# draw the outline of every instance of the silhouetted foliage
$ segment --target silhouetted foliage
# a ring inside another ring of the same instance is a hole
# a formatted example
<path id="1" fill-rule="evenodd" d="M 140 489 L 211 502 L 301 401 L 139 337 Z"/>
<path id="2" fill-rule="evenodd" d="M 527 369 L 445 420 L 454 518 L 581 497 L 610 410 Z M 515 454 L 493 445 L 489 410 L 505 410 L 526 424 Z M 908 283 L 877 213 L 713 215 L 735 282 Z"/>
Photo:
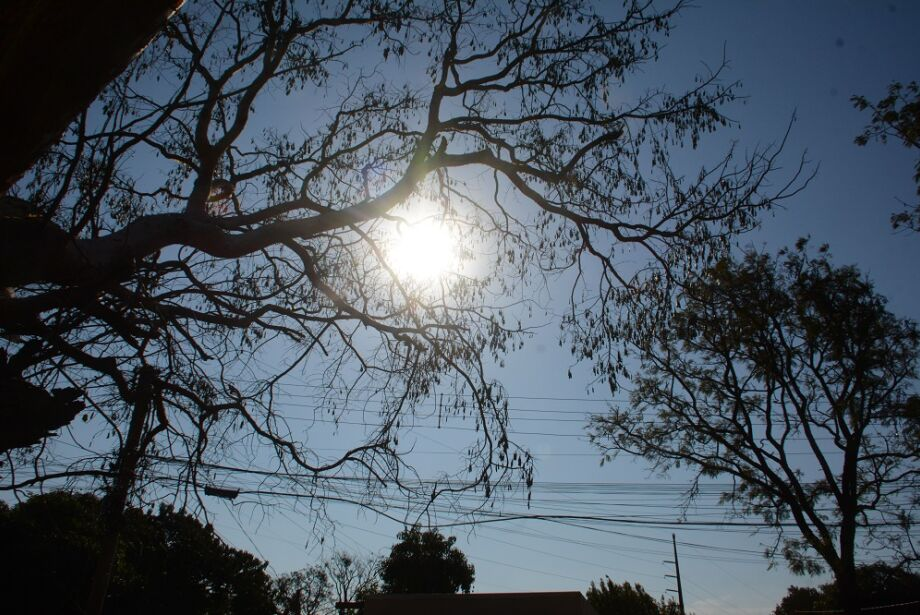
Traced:
<path id="1" fill-rule="evenodd" d="M 346 602 L 359 602 L 367 597 L 378 593 L 378 562 L 373 559 L 362 559 L 340 550 L 318 564 L 280 577 L 275 580 L 275 599 L 279 615 L 296 614 L 325 615 L 343 612 L 334 605 Z M 344 613 L 358 613 L 358 609 L 344 608 Z"/>
<path id="2" fill-rule="evenodd" d="M 374 560 L 363 559 L 344 552 L 337 552 L 331 557 L 319 564 L 326 574 L 330 584 L 332 602 L 357 602 L 370 595 L 378 593 L 378 562 Z M 350 608 L 347 612 L 355 612 Z"/>
<path id="3" fill-rule="evenodd" d="M 0 454 L 14 449 L 39 444 L 45 438 L 57 434 L 53 431 L 69 424 L 84 407 L 84 403 L 80 399 L 82 392 L 72 387 L 56 388 L 50 392 L 23 377 L 22 366 L 8 359 L 6 350 L 0 347 L 0 425 L 5 426 L 0 433 Z M 24 356 L 21 351 L 16 358 Z"/>
<path id="4" fill-rule="evenodd" d="M 61 432 L 84 447 L 81 459 L 51 442 L 22 451 L 0 470 L 5 490 L 71 477 L 111 480 L 137 502 L 134 479 L 198 504 L 203 474 L 232 459 L 262 459 L 312 480 L 270 477 L 321 508 L 324 494 L 340 497 L 329 475 L 365 477 L 367 489 L 400 488 L 409 506 L 422 510 L 441 494 L 482 487 L 488 497 L 499 480 L 532 481 L 532 457 L 509 440 L 506 394 L 487 368 L 524 343 L 533 298 L 560 276 L 573 286 L 562 335 L 577 359 L 593 362 L 598 381 L 614 387 L 625 366 L 617 350 L 627 328 L 626 307 L 645 282 L 661 276 L 680 279 L 724 253 L 735 232 L 753 228 L 758 215 L 800 185 L 772 182 L 778 151 L 728 152 L 697 173 L 671 169 L 669 151 L 696 146 L 705 135 L 729 122 L 720 109 L 735 98 L 734 84 L 721 81 L 720 69 L 688 78 L 676 91 L 630 85 L 636 71 L 646 72 L 682 3 L 661 10 L 639 0 L 602 14 L 587 0 L 426 2 L 410 0 L 189 0 L 138 57 L 1 200 L 0 217 L 0 341 L 24 380 L 47 391 L 68 386 L 82 393 L 88 426 Z M 410 473 L 397 442 L 412 426 L 404 418 L 437 393 L 447 400 L 438 411 L 474 422 L 462 460 L 432 488 L 399 480 Z M 393 269 L 391 251 L 398 230 L 427 217 L 452 230 L 473 273 L 455 270 L 435 283 L 420 283 Z M 378 410 L 369 429 L 338 432 L 326 451 L 316 449 L 302 431 L 345 420 L 356 402 Z M 292 384 L 316 387 L 295 407 L 283 393 Z M 112 459 L 143 460 L 137 471 L 120 461 L 113 479 Z M 9 409 L 7 421 L 28 420 L 22 407 Z M 125 437 L 139 412 L 140 438 Z M 125 441 L 138 443 L 127 455 L 119 449 Z"/>
<path id="5" fill-rule="evenodd" d="M 17 95 L 0 96 L 0 131 L 4 136 L 4 149 L 0 161 L 0 197 L 31 167 L 62 134 L 70 123 L 89 106 L 107 84 L 118 75 L 161 29 L 169 16 L 181 5 L 183 0 L 151 0 L 127 4 L 118 0 L 4 0 L 0 13 L 0 82 Z"/>
<path id="6" fill-rule="evenodd" d="M 423 530 L 417 525 L 398 534 L 399 543 L 394 544 L 388 557 L 383 560 L 380 567 L 380 575 L 383 593 L 455 593 L 459 591 L 470 593 L 475 577 L 475 570 L 461 551 L 453 546 L 456 541 L 456 537 L 446 537 L 436 530 Z"/>
<path id="7" fill-rule="evenodd" d="M 871 110 L 872 116 L 870 123 L 862 133 L 854 141 L 859 145 L 864 147 L 871 139 L 886 143 L 890 137 L 898 140 L 907 147 L 920 150 L 920 86 L 916 81 L 905 84 L 893 82 L 889 87 L 887 96 L 877 102 L 872 102 L 864 96 L 852 96 L 852 102 L 859 111 Z M 904 226 L 920 232 L 920 201 L 915 205 L 910 206 L 904 211 L 893 215 L 891 221 L 894 228 Z M 914 179 L 917 184 L 917 195 L 920 199 L 920 155 L 915 165 Z"/>
<path id="8" fill-rule="evenodd" d="M 686 466 L 698 472 L 697 480 L 727 476 L 735 486 L 721 497 L 740 514 L 757 515 L 779 531 L 777 543 L 768 556 L 781 552 L 794 573 L 812 573 L 827 565 L 832 570 L 848 609 L 858 608 L 854 593 L 855 547 L 884 549 L 888 556 L 910 561 L 918 558 L 909 538 L 920 493 L 914 383 L 920 340 L 915 322 L 893 316 L 873 287 L 854 267 L 833 267 L 826 254 L 810 257 L 803 239 L 794 250 L 782 252 L 777 259 L 750 251 L 741 261 L 725 260 L 683 288 L 676 314 L 661 322 L 657 334 L 634 339 L 642 361 L 629 404 L 593 418 L 591 439 L 610 457 L 623 453 L 642 456 L 660 471 Z M 790 536 L 783 528 L 790 521 L 800 533 Z M 655 319 L 657 306 L 650 305 L 646 317 Z"/>
<path id="9" fill-rule="evenodd" d="M 891 567 L 881 563 L 856 567 L 856 584 L 861 600 L 862 608 L 885 615 L 915 615 L 920 607 L 920 575 Z M 795 615 L 802 611 L 825 611 L 840 610 L 842 606 L 836 585 L 831 583 L 822 585 L 818 588 L 806 588 L 790 586 L 786 595 L 773 611 L 773 615 Z"/>
<path id="10" fill-rule="evenodd" d="M 774 610 L 774 615 L 797 615 L 802 611 L 825 610 L 831 610 L 827 604 L 822 593 L 819 589 L 808 587 L 789 586 L 786 594 Z"/>
<path id="11" fill-rule="evenodd" d="M 162 506 L 157 514 L 128 508 L 104 613 L 116 614 L 201 613 L 251 615 L 274 613 L 271 588 L 264 564 L 248 553 L 229 547 L 221 541 L 210 526 L 204 526 L 189 515 Z M 82 613 L 101 538 L 101 502 L 94 496 L 55 492 L 36 496 L 11 508 L 0 503 L 0 543 L 3 547 L 0 587 L 5 613 Z"/>
<path id="12" fill-rule="evenodd" d="M 330 612 L 329 605 L 331 594 L 330 579 L 321 566 L 312 566 L 307 568 L 282 575 L 273 580 L 273 589 L 277 615 L 313 615 Z"/>
<path id="13" fill-rule="evenodd" d="M 599 615 L 680 615 L 680 608 L 676 601 L 662 597 L 657 600 L 647 593 L 640 583 L 630 584 L 629 582 L 615 583 L 608 577 L 596 583 L 592 581 L 586 593 L 586 598 Z"/>

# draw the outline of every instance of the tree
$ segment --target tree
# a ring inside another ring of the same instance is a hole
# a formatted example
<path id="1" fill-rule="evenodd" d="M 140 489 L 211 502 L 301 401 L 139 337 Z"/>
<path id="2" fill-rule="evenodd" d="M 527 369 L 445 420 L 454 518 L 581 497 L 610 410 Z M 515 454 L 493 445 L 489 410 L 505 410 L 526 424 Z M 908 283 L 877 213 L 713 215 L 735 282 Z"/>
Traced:
<path id="1" fill-rule="evenodd" d="M 626 581 L 621 584 L 615 583 L 608 577 L 599 581 L 599 586 L 592 581 L 586 593 L 587 600 L 599 615 L 618 615 L 622 614 L 637 615 L 680 615 L 679 605 L 672 599 L 667 601 L 662 597 L 656 601 L 639 583 L 633 585 Z"/>
<path id="2" fill-rule="evenodd" d="M 368 596 L 378 593 L 377 573 L 378 569 L 377 561 L 358 558 L 345 552 L 336 552 L 332 556 L 313 566 L 281 576 L 275 580 L 277 611 L 279 615 L 309 615 L 342 613 L 343 609 L 336 608 L 337 603 L 359 602 Z M 357 613 L 358 609 L 344 608 L 344 612 Z"/>
<path id="3" fill-rule="evenodd" d="M 113 0 L 74 1 L 62 3 L 51 0 L 6 0 L 0 12 L 0 82 L 17 91 L 17 96 L 5 96 L 0 99 L 0 119 L 4 136 L 4 155 L 0 161 L 0 195 L 4 194 L 64 132 L 67 127 L 100 93 L 105 85 L 115 78 L 158 32 L 172 13 L 182 4 L 182 0 L 154 0 L 128 6 Z"/>
<path id="4" fill-rule="evenodd" d="M 126 512 L 126 524 L 119 550 L 105 612 L 149 614 L 171 613 L 229 613 L 252 615 L 273 613 L 270 579 L 265 572 L 265 564 L 248 553 L 229 547 L 220 540 L 210 526 L 204 526 L 188 514 L 162 506 L 156 515 L 132 508 Z M 75 613 L 83 612 L 89 580 L 99 553 L 99 541 L 105 529 L 100 521 L 101 502 L 92 495 L 56 492 L 33 497 L 11 508 L 0 504 L 0 534 L 4 547 L 0 587 L 8 612 Z"/>
<path id="5" fill-rule="evenodd" d="M 329 559 L 323 562 L 322 567 L 329 579 L 334 600 L 332 604 L 338 603 L 357 602 L 366 597 L 377 593 L 377 580 L 378 566 L 376 561 L 370 560 L 364 560 L 343 552 L 337 552 Z M 357 612 L 349 608 L 347 612 Z"/>
<path id="6" fill-rule="evenodd" d="M 879 563 L 859 566 L 856 571 L 857 588 L 862 600 L 864 610 L 876 611 L 892 615 L 909 615 L 915 613 L 920 599 L 920 575 L 915 574 Z M 792 615 L 804 611 L 830 611 L 840 609 L 841 605 L 836 586 L 832 584 L 825 584 L 817 588 L 804 588 L 792 586 L 773 612 L 774 615 Z"/>
<path id="7" fill-rule="evenodd" d="M 322 612 L 321 607 L 325 607 L 328 603 L 330 598 L 330 581 L 325 571 L 320 566 L 313 566 L 279 576 L 273 582 L 276 609 L 277 615 L 316 615 Z"/>
<path id="8" fill-rule="evenodd" d="M 55 430 L 68 425 L 84 408 L 81 391 L 73 387 L 57 388 L 49 392 L 23 378 L 16 360 L 9 360 L 5 349 L 0 348 L 0 396 L 6 408 L 30 409 L 22 418 L 12 422 L 0 436 L 0 454 L 14 449 L 36 445 L 48 437 L 56 435 Z"/>
<path id="9" fill-rule="evenodd" d="M 383 560 L 380 567 L 380 575 L 383 593 L 455 593 L 461 590 L 465 593 L 470 593 L 475 577 L 475 570 L 461 551 L 453 546 L 456 541 L 456 537 L 446 537 L 436 530 L 422 530 L 418 525 L 398 533 L 399 542 L 394 544 L 388 557 Z"/>
<path id="10" fill-rule="evenodd" d="M 916 323 L 893 316 L 872 286 L 854 267 L 834 267 L 824 252 L 812 258 L 803 239 L 794 250 L 783 252 L 776 259 L 749 251 L 741 261 L 725 260 L 685 287 L 679 299 L 681 307 L 655 334 L 635 339 L 642 361 L 629 405 L 592 418 L 591 438 L 609 457 L 624 453 L 642 456 L 661 472 L 685 465 L 697 472 L 697 480 L 722 476 L 731 477 L 734 487 L 722 497 L 740 514 L 762 516 L 766 525 L 779 531 L 778 545 L 794 573 L 816 572 L 825 563 L 831 570 L 848 613 L 858 612 L 859 599 L 854 578 L 856 546 L 903 549 L 896 553 L 907 561 L 916 559 L 909 537 L 918 496 L 918 450 L 915 432 L 917 399 L 913 392 L 919 340 Z M 786 526 L 794 528 L 800 535 L 788 536 Z"/>
<path id="11" fill-rule="evenodd" d="M 875 103 L 871 102 L 864 96 L 853 96 L 851 100 L 859 111 L 871 110 L 872 116 L 870 123 L 861 134 L 855 138 L 856 145 L 864 146 L 871 140 L 877 140 L 884 144 L 891 138 L 901 141 L 907 148 L 920 149 L 920 85 L 916 82 L 907 83 L 893 82 L 889 87 L 887 96 Z M 915 231 L 920 231 L 920 201 L 904 211 L 893 215 L 891 219 L 892 225 L 895 229 L 905 226 Z M 917 184 L 917 194 L 920 198 L 920 156 L 915 166 L 914 180 Z"/>
<path id="12" fill-rule="evenodd" d="M 810 587 L 804 587 L 790 586 L 786 594 L 774 610 L 774 615 L 796 615 L 802 611 L 827 610 L 831 610 L 825 600 L 820 590 Z"/>
<path id="13" fill-rule="evenodd" d="M 409 0 L 339 0 L 306 4 L 285 0 L 198 1 L 187 4 L 6 195 L 0 207 L 0 325 L 13 381 L 48 391 L 78 391 L 87 413 L 63 403 L 16 445 L 56 431 L 88 452 L 78 460 L 52 440 L 12 452 L 2 471 L 7 489 L 26 489 L 48 480 L 91 479 L 113 493 L 110 536 L 116 536 L 118 507 L 172 484 L 181 503 L 195 502 L 212 469 L 239 458 L 266 460 L 278 482 L 283 472 L 311 502 L 323 502 L 333 474 L 368 479 L 368 489 L 395 483 L 418 509 L 466 484 L 490 495 L 494 484 L 510 477 L 531 482 L 531 457 L 508 440 L 506 395 L 487 367 L 524 342 L 529 298 L 549 280 L 571 273 L 573 304 L 563 327 L 576 357 L 594 362 L 598 378 L 614 386 L 623 366 L 615 350 L 623 332 L 612 324 L 641 281 L 661 274 L 677 279 L 725 250 L 733 233 L 753 227 L 757 214 L 797 187 L 765 192 L 778 152 L 758 152 L 737 164 L 731 152 L 694 175 L 670 169 L 668 152 L 728 123 L 719 110 L 735 96 L 716 70 L 677 94 L 655 88 L 627 101 L 625 82 L 655 56 L 679 6 L 659 12 L 644 2 L 629 3 L 616 17 L 604 17 L 580 0 L 459 1 L 437 5 Z M 397 444 L 415 407 L 438 393 L 452 396 L 440 412 L 469 418 L 477 428 L 461 467 L 431 485 L 402 480 L 412 474 Z M 465 253 L 485 260 L 426 284 L 393 268 L 393 237 L 420 218 L 452 230 Z M 318 420 L 341 421 L 355 401 L 380 410 L 366 432 L 328 454 L 309 445 L 280 395 L 291 382 L 320 387 L 311 409 Z M 3 405 L 0 421 L 14 427 L 31 420 L 23 405 Z M 619 265 L 623 251 L 646 253 L 652 265 L 637 272 Z"/>

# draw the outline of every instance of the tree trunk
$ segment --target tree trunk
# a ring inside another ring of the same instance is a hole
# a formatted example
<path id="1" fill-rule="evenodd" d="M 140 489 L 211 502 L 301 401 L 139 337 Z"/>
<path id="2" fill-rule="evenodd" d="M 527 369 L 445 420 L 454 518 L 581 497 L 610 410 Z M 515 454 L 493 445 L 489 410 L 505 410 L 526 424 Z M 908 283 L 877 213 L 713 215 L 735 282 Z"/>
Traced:
<path id="1" fill-rule="evenodd" d="M 840 524 L 839 545 L 840 559 L 838 568 L 835 572 L 835 580 L 842 609 L 846 615 L 860 615 L 861 598 L 856 580 L 855 552 L 856 539 L 858 496 L 857 490 L 858 460 L 862 430 L 858 425 L 852 424 L 848 426 L 853 432 L 847 436 L 847 444 L 844 457 L 840 486 L 841 495 L 838 501 L 840 512 Z M 848 421 L 843 417 L 839 417 L 840 423 L 845 425 Z"/>
<path id="2" fill-rule="evenodd" d="M 5 0 L 0 5 L 0 80 L 5 92 L 0 98 L 0 129 L 2 133 L 3 155 L 0 159 L 0 195 L 4 194 L 37 160 L 52 143 L 59 138 L 72 120 L 90 105 L 108 83 L 123 71 L 181 5 L 184 0 L 146 0 L 142 2 L 126 2 L 118 0 Z"/>
<path id="3" fill-rule="evenodd" d="M 845 615 L 859 615 L 862 599 L 857 585 L 855 559 L 855 541 L 856 525 L 854 516 L 843 512 L 840 533 L 840 563 L 838 568 L 835 572 L 835 580 L 841 607 Z"/>
<path id="4" fill-rule="evenodd" d="M 860 611 L 861 597 L 856 582 L 855 566 L 851 566 L 849 570 L 841 572 L 835 575 L 835 581 L 840 602 L 839 606 L 845 615 L 861 615 Z"/>
<path id="5" fill-rule="evenodd" d="M 102 504 L 102 514 L 103 536 L 99 557 L 92 581 L 86 611 L 87 615 L 102 615 L 119 541 L 124 522 L 124 511 L 130 491 L 134 483 L 138 463 L 144 453 L 141 446 L 144 427 L 150 410 L 153 393 L 154 368 L 143 365 L 138 376 L 138 382 L 135 392 L 134 407 L 126 440 L 120 453 L 115 478 Z"/>

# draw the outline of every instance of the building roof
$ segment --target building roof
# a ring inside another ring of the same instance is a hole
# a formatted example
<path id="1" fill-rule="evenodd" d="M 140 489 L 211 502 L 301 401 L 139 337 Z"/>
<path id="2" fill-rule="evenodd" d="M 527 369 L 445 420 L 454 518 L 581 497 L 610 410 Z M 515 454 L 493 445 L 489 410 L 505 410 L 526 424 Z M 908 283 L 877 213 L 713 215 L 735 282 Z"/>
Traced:
<path id="1" fill-rule="evenodd" d="M 364 602 L 363 615 L 564 615 L 598 615 L 580 592 L 528 592 L 524 593 L 423 594 L 403 594 L 383 595 L 367 598 Z"/>

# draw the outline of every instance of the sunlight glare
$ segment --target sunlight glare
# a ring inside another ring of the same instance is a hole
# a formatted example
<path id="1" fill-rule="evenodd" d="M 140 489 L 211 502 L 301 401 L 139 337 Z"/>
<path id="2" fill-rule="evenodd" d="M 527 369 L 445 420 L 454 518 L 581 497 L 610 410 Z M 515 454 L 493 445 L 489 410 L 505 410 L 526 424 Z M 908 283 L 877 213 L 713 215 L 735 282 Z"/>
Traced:
<path id="1" fill-rule="evenodd" d="M 410 278 L 418 282 L 432 282 L 441 278 L 456 266 L 454 239 L 446 226 L 431 219 L 426 219 L 413 224 L 405 224 L 398 230 L 389 254 L 390 264 L 398 276 Z"/>

